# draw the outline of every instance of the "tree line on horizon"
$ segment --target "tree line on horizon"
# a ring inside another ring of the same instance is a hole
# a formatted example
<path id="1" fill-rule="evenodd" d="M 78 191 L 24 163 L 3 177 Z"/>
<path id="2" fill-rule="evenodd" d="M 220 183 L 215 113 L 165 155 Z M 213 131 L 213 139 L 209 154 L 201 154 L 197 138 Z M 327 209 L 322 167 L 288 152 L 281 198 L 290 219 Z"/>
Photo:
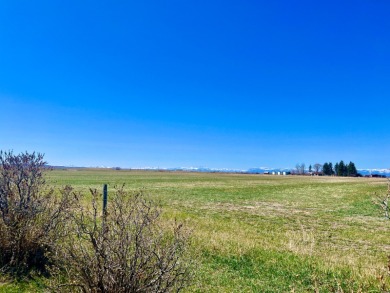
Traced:
<path id="1" fill-rule="evenodd" d="M 323 164 L 317 163 L 313 165 L 309 165 L 308 172 L 311 174 L 324 175 L 333 176 L 354 177 L 359 176 L 355 164 L 351 161 L 347 164 L 342 160 L 333 165 L 332 162 L 326 162 Z M 303 163 L 301 164 L 297 164 L 295 170 L 292 171 L 293 174 L 300 174 L 302 175 L 306 173 L 305 164 Z"/>

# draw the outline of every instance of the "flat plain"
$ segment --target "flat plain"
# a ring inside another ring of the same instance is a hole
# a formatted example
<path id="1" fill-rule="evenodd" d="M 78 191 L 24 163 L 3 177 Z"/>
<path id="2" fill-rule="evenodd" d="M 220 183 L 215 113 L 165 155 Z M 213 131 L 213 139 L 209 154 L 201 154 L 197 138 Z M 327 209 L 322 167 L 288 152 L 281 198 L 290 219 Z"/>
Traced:
<path id="1" fill-rule="evenodd" d="M 390 253 L 390 221 L 385 218 L 382 210 L 374 203 L 378 195 L 385 197 L 387 190 L 387 180 L 382 178 L 356 178 L 264 175 L 247 174 L 199 173 L 90 169 L 51 170 L 47 176 L 48 183 L 55 187 L 70 185 L 85 195 L 87 204 L 89 188 L 102 189 L 103 184 L 107 183 L 110 191 L 116 186 L 124 184 L 127 190 L 142 190 L 163 208 L 162 218 L 167 225 L 175 219 L 182 221 L 192 234 L 189 250 L 193 263 L 194 277 L 192 283 L 185 291 L 192 292 L 382 292 L 389 283 L 387 258 Z M 41 287 L 39 281 L 27 282 L 15 284 L 7 283 L 0 284 L 0 292 L 39 291 Z"/>

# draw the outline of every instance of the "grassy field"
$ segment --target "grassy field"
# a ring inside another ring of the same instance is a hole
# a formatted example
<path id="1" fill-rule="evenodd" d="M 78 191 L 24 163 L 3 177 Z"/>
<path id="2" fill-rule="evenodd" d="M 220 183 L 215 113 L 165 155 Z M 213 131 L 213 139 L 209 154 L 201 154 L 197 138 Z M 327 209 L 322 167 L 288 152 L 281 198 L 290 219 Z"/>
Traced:
<path id="1" fill-rule="evenodd" d="M 109 183 L 109 191 L 115 185 L 126 184 L 126 188 L 133 190 L 142 189 L 163 206 L 163 217 L 168 221 L 176 217 L 193 230 L 190 250 L 197 264 L 196 272 L 193 283 L 187 292 L 316 292 L 381 292 L 380 276 L 384 275 L 387 283 L 387 257 L 390 253 L 390 222 L 385 219 L 380 209 L 373 204 L 375 193 L 385 195 L 387 190 L 387 179 L 281 176 L 234 174 L 220 174 L 138 171 L 90 170 L 72 170 L 55 170 L 48 175 L 49 184 L 59 187 L 69 184 L 86 193 L 90 187 L 101 189 L 104 183 Z M 0 292 L 40 291 L 39 281 L 14 284 L 0 281 Z"/>

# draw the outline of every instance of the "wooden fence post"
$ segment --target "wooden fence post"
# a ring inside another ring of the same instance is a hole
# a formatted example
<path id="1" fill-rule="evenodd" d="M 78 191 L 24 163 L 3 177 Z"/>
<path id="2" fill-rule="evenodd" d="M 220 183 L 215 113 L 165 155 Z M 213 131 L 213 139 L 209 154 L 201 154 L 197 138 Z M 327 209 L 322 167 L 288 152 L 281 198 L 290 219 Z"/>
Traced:
<path id="1" fill-rule="evenodd" d="M 105 226 L 104 228 L 107 214 L 107 184 L 104 184 L 103 187 L 103 224 L 102 222 L 103 226 L 103 232 L 105 228 Z"/>

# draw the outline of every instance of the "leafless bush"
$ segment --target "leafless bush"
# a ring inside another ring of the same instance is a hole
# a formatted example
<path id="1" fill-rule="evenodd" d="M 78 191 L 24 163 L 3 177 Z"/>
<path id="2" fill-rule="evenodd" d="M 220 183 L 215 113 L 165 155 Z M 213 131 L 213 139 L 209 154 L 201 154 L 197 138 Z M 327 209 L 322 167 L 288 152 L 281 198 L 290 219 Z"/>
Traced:
<path id="1" fill-rule="evenodd" d="M 46 187 L 44 172 L 47 168 L 42 154 L 36 153 L 22 153 L 16 156 L 11 152 L 1 152 L 0 157 L 0 270 L 19 275 L 25 273 L 34 268 L 40 271 L 45 271 L 45 267 L 48 262 L 46 253 L 61 234 L 61 227 L 64 222 L 64 217 L 71 201 L 69 190 L 65 189 L 61 191 L 62 197 L 55 197 L 53 190 Z"/>
<path id="2" fill-rule="evenodd" d="M 56 257 L 60 265 L 57 273 L 59 277 L 54 290 L 88 292 L 178 292 L 185 286 L 189 279 L 189 266 L 183 257 L 188 239 L 188 231 L 183 230 L 182 224 L 174 224 L 173 233 L 167 233 L 167 229 L 161 226 L 160 215 L 161 210 L 145 198 L 142 192 L 128 193 L 123 188 L 116 188 L 114 194 L 109 196 L 109 200 L 107 213 L 103 213 L 101 205 L 99 205 L 101 194 L 95 190 L 91 190 L 92 198 L 92 208 L 87 208 L 80 200 L 77 208 L 71 212 L 71 225 L 67 227 L 68 235 L 67 240 L 59 246 Z"/>
<path id="3" fill-rule="evenodd" d="M 374 203 L 382 209 L 386 218 L 386 219 L 390 220 L 390 208 L 389 204 L 390 194 L 390 179 L 388 179 L 388 187 L 387 194 L 383 196 L 380 196 L 376 194 L 376 198 L 374 201 Z"/>

